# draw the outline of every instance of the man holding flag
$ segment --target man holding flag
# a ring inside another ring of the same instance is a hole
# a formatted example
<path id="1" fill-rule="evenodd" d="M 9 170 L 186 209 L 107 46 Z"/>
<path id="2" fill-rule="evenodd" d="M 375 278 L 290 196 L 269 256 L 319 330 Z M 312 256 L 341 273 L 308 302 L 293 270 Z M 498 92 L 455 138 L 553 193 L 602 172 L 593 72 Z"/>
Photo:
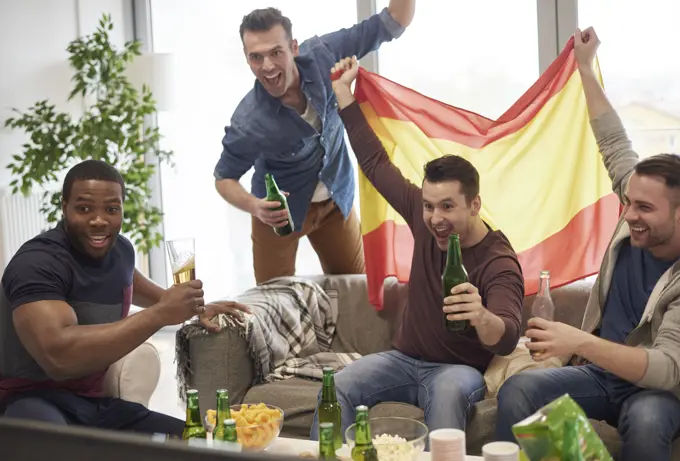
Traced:
<path id="1" fill-rule="evenodd" d="M 582 32 L 577 30 L 574 37 L 575 56 L 582 81 L 592 128 L 615 192 L 625 207 L 601 266 L 585 312 L 582 329 L 536 318 L 530 320 L 526 335 L 534 340 L 526 347 L 541 354 L 534 360 L 578 356 L 588 364 L 578 366 L 527 371 L 509 378 L 499 391 L 496 439 L 514 441 L 511 426 L 567 392 L 592 419 L 603 420 L 617 427 L 622 439 L 620 460 L 669 460 L 673 441 L 680 430 L 680 278 L 680 156 L 662 153 L 639 162 L 622 124 L 598 80 L 593 64 L 600 41 L 591 27 Z"/>
<path id="2" fill-rule="evenodd" d="M 354 422 L 354 408 L 358 405 L 372 406 L 385 401 L 410 403 L 424 410 L 426 423 L 430 430 L 442 428 L 464 428 L 470 407 L 485 396 L 484 372 L 495 354 L 506 355 L 514 351 L 520 336 L 520 316 L 524 291 L 522 272 L 514 250 L 502 232 L 492 230 L 480 217 L 479 175 L 472 163 L 459 156 L 449 154 L 426 163 L 422 188 L 408 181 L 391 161 L 379 139 L 369 125 L 350 88 L 358 73 L 357 58 L 346 58 L 336 64 L 332 72 L 344 72 L 333 84 L 341 117 L 361 169 L 377 190 L 406 221 L 414 237 L 414 249 L 410 276 L 408 302 L 391 351 L 366 356 L 350 364 L 336 375 L 336 393 L 342 408 L 342 431 Z M 459 233 L 463 258 L 470 282 L 457 286 L 445 300 L 442 296 L 442 273 L 445 265 L 448 235 Z M 453 320 L 469 320 L 472 328 L 464 333 L 451 333 L 445 329 L 443 319 L 445 313 Z M 318 438 L 318 415 L 314 416 L 311 438 Z"/>

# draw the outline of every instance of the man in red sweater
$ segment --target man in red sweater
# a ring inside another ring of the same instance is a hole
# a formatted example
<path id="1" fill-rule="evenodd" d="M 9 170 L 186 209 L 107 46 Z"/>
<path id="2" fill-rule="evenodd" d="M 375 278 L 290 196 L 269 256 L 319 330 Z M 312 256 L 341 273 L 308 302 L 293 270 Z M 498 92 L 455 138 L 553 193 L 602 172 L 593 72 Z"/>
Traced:
<path id="1" fill-rule="evenodd" d="M 341 116 L 358 163 L 366 177 L 408 224 L 414 237 L 414 249 L 410 276 L 408 302 L 391 351 L 366 356 L 350 365 L 336 375 L 337 396 L 342 408 L 342 433 L 354 422 L 356 405 L 373 406 L 381 402 L 401 402 L 419 406 L 425 413 L 425 422 L 430 430 L 445 428 L 465 429 L 466 418 L 472 405 L 484 397 L 485 385 L 483 374 L 494 354 L 507 355 L 513 351 L 519 340 L 524 284 L 521 269 L 515 252 L 502 232 L 493 230 L 480 218 L 479 174 L 471 163 L 459 156 L 446 156 L 427 162 L 422 187 L 409 182 L 391 162 L 381 143 L 370 127 L 353 96 L 350 88 L 358 73 L 357 58 L 346 58 L 336 64 L 332 71 L 343 70 L 343 74 L 333 85 Z M 445 266 L 448 237 L 452 233 L 460 234 L 463 262 L 468 272 L 469 282 L 455 287 L 447 298 L 443 299 L 441 277 Z M 472 328 L 463 333 L 451 333 L 444 328 L 443 313 L 453 320 L 469 320 Z M 316 414 L 310 438 L 318 438 L 318 420 Z"/>

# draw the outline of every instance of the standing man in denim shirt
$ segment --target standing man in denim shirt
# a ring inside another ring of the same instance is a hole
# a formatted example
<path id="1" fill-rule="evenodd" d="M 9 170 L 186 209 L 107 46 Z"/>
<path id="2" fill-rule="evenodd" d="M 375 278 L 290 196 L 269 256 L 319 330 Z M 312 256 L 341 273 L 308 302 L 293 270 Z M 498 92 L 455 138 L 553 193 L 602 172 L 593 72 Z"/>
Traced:
<path id="1" fill-rule="evenodd" d="M 355 55 L 360 58 L 402 34 L 414 16 L 415 0 L 391 0 L 387 9 L 351 27 L 306 40 L 300 45 L 293 39 L 291 21 L 275 8 L 256 10 L 244 17 L 240 31 L 247 61 L 257 79 L 254 86 L 238 105 L 222 140 L 223 151 L 214 171 L 217 192 L 230 204 L 252 215 L 252 234 L 255 277 L 258 284 L 275 277 L 295 275 L 295 261 L 299 238 L 308 236 L 326 274 L 364 273 L 364 261 L 360 225 L 353 207 L 355 184 L 353 169 L 344 140 L 344 130 L 330 82 L 330 68 L 342 57 Z M 286 225 L 286 211 L 272 211 L 280 204 L 266 201 L 264 173 L 272 173 L 281 189 L 289 194 L 288 201 L 295 232 L 280 238 L 271 228 Z M 239 180 L 253 165 L 252 195 L 240 185 Z"/>

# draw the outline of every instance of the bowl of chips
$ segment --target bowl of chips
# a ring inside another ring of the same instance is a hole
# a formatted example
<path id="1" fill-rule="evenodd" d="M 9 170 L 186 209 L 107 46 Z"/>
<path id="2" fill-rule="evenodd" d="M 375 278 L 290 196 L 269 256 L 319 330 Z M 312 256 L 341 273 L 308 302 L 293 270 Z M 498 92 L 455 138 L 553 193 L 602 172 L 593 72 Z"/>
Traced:
<path id="1" fill-rule="evenodd" d="M 253 452 L 265 450 L 278 436 L 281 431 L 283 424 L 284 414 L 283 410 L 278 407 L 261 403 L 256 404 L 243 404 L 230 406 L 231 418 L 236 421 L 236 427 L 238 442 L 241 446 L 243 451 L 249 451 Z M 211 433 L 214 429 L 216 420 L 216 410 L 208 410 L 206 414 L 206 427 Z"/>

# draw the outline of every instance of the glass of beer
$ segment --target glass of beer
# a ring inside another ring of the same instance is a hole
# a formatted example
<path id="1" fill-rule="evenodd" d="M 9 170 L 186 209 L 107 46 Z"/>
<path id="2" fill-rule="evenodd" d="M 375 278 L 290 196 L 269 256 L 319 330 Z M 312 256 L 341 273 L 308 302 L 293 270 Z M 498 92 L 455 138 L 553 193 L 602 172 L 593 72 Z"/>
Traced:
<path id="1" fill-rule="evenodd" d="M 167 241 L 166 246 L 170 261 L 174 284 L 181 284 L 195 279 L 195 242 L 193 238 L 186 238 Z"/>

